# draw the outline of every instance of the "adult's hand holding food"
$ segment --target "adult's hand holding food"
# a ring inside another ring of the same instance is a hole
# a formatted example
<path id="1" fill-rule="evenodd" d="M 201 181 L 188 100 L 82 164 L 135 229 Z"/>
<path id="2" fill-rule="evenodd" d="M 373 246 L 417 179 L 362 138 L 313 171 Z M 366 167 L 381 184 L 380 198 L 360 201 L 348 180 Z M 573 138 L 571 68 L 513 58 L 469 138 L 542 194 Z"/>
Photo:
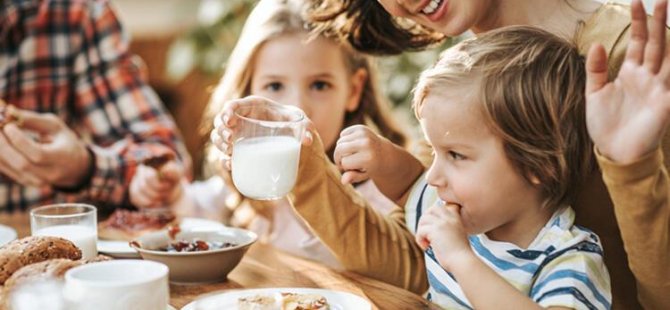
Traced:
<path id="1" fill-rule="evenodd" d="M 92 154 L 87 150 L 86 145 L 62 120 L 55 115 L 50 113 L 43 114 L 25 110 L 14 109 L 14 114 L 21 122 L 9 122 L 2 128 L 0 136 L 0 172 L 10 178 L 23 185 L 36 186 L 42 186 L 47 185 L 64 188 L 76 187 L 83 182 L 93 162 Z"/>

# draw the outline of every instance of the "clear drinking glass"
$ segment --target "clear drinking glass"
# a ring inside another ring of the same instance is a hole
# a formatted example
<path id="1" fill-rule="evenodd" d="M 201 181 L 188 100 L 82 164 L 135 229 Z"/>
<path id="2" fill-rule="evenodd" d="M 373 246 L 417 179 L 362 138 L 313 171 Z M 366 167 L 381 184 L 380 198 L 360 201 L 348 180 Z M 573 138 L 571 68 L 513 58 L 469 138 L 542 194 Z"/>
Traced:
<path id="1" fill-rule="evenodd" d="M 97 210 L 94 206 L 86 204 L 67 203 L 59 204 L 49 205 L 33 209 L 30 213 L 31 225 L 31 232 L 33 236 L 54 236 L 63 238 L 72 241 L 82 252 L 83 259 L 89 259 L 97 256 Z"/>
<path id="2" fill-rule="evenodd" d="M 232 176 L 234 185 L 246 197 L 259 200 L 267 200 L 278 199 L 284 196 L 292 190 L 296 181 L 302 136 L 305 129 L 305 116 L 303 111 L 295 107 L 269 102 L 258 102 L 240 106 L 236 111 L 238 120 L 233 137 L 232 162 Z"/>

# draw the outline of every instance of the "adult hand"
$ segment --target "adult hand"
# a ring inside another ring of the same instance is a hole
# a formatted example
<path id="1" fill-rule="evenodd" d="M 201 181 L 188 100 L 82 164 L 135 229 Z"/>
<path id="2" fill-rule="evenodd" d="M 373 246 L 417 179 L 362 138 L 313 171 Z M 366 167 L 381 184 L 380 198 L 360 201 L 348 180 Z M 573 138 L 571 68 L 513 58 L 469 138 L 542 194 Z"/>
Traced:
<path id="1" fill-rule="evenodd" d="M 651 28 L 647 26 L 647 16 L 640 0 L 633 0 L 631 7 L 632 17 L 631 38 L 621 70 L 614 81 L 608 83 L 607 57 L 604 48 L 600 45 L 592 46 L 587 59 L 587 80 L 586 91 L 587 99 L 586 114 L 589 133 L 600 153 L 611 160 L 623 164 L 632 163 L 658 148 L 670 120 L 670 57 L 666 48 L 666 30 L 667 0 L 656 1 Z"/>
<path id="2" fill-rule="evenodd" d="M 85 143 L 54 114 L 46 113 L 42 114 L 30 111 L 16 109 L 15 114 L 20 121 L 21 128 L 17 122 L 10 123 L 3 127 L 0 137 L 0 172 L 17 182 L 24 185 L 37 186 L 49 185 L 64 188 L 77 186 L 83 182 L 91 164 L 91 154 L 87 151 Z"/>

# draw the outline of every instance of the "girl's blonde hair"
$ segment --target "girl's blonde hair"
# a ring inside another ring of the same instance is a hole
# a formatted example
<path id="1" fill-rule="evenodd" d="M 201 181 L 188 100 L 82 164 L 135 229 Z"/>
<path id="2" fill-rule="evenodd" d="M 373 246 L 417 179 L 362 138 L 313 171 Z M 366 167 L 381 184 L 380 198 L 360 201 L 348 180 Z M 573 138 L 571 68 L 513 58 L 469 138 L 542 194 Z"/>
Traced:
<path id="1" fill-rule="evenodd" d="M 306 32 L 311 30 L 306 18 L 307 1 L 297 0 L 261 0 L 249 16 L 238 41 L 228 60 L 225 72 L 214 92 L 207 109 L 205 118 L 207 126 L 206 131 L 211 130 L 211 119 L 219 112 L 226 101 L 241 98 L 250 94 L 250 86 L 253 69 L 253 61 L 261 46 L 266 42 L 281 35 L 302 32 Z M 370 58 L 357 52 L 343 41 L 341 47 L 348 71 L 352 76 L 359 68 L 367 71 L 368 77 L 364 87 L 358 108 L 354 111 L 346 113 L 343 128 L 358 124 L 372 125 L 382 135 L 398 145 L 405 146 L 407 138 L 401 129 L 393 120 L 386 101 L 380 93 L 379 88 L 376 84 L 376 74 Z"/>
<path id="2" fill-rule="evenodd" d="M 583 59 L 572 44 L 546 31 L 526 26 L 513 26 L 492 31 L 470 40 L 465 41 L 445 52 L 433 67 L 423 72 L 415 89 L 413 103 L 418 116 L 424 100 L 432 89 L 446 85 L 466 88 L 470 85 L 475 86 L 472 90 L 490 129 L 502 139 L 506 155 L 521 174 L 530 182 L 532 177 L 538 178 L 540 188 L 546 199 L 544 204 L 551 207 L 573 203 L 583 179 L 593 170 L 592 143 L 587 132 L 585 117 L 585 67 Z"/>

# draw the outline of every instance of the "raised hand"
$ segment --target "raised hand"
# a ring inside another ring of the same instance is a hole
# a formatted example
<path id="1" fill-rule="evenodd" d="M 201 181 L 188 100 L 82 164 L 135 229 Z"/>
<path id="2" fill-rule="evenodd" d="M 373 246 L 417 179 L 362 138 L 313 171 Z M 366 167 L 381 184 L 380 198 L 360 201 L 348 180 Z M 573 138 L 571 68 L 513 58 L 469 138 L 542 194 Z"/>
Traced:
<path id="1" fill-rule="evenodd" d="M 599 152 L 611 160 L 623 164 L 632 163 L 658 148 L 670 120 L 670 56 L 666 48 L 666 34 L 667 0 L 660 0 L 656 2 L 653 19 L 649 28 L 646 14 L 640 0 L 633 0 L 631 7 L 632 16 L 631 37 L 624 62 L 618 75 L 614 81 L 608 83 L 607 57 L 604 48 L 600 45 L 595 45 L 590 49 L 587 59 L 586 111 L 588 131 Z"/>

